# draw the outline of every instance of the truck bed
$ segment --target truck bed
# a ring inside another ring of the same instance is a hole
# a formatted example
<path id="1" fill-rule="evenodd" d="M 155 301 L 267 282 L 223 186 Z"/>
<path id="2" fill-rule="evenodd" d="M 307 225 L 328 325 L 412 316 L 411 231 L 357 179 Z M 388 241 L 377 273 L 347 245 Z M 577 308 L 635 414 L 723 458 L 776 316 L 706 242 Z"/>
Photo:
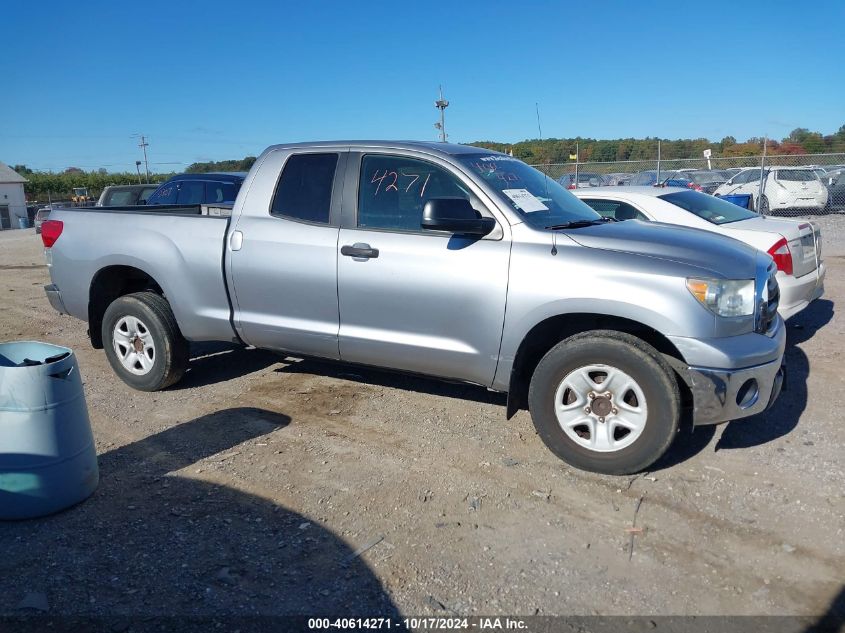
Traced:
<path id="1" fill-rule="evenodd" d="M 168 207 L 105 207 L 58 209 L 51 212 L 49 220 L 61 220 L 64 225 L 61 235 L 52 251 L 51 273 L 54 282 L 62 291 L 66 312 L 80 319 L 88 320 L 88 296 L 95 275 L 108 271 L 129 276 L 134 268 L 150 277 L 160 286 L 166 297 L 172 298 L 171 304 L 184 336 L 190 340 L 232 340 L 235 336 L 231 323 L 231 306 L 223 269 L 224 242 L 230 217 L 202 214 L 202 205 Z M 190 308 L 190 314 L 180 312 Z"/>

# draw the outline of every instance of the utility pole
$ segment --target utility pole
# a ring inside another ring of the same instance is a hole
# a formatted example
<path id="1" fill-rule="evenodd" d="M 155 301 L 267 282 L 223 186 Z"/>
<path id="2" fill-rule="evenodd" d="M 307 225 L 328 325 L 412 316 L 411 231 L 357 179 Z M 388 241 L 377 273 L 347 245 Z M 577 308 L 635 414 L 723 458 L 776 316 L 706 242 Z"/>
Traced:
<path id="1" fill-rule="evenodd" d="M 535 108 L 536 112 L 538 129 L 539 139 L 542 140 L 542 133 L 540 119 L 539 106 L 538 102 L 535 102 Z"/>
<path id="2" fill-rule="evenodd" d="M 442 84 L 439 88 L 439 98 L 435 103 L 436 108 L 440 109 L 440 121 L 434 125 L 436 129 L 440 130 L 440 140 L 445 143 L 447 138 L 445 126 L 445 110 L 449 103 L 447 100 L 443 99 L 442 88 Z"/>
<path id="3" fill-rule="evenodd" d="M 138 146 L 142 149 L 144 157 L 145 172 L 147 181 L 148 183 L 150 180 L 146 148 L 150 145 L 146 140 L 145 135 L 137 135 L 140 136 L 140 141 Z"/>
<path id="4" fill-rule="evenodd" d="M 765 165 L 767 150 L 767 135 L 764 136 L 763 151 L 761 162 L 760 180 L 756 212 L 760 215 L 764 215 L 763 210 L 762 200 L 764 196 L 764 189 L 766 177 L 765 174 Z"/>

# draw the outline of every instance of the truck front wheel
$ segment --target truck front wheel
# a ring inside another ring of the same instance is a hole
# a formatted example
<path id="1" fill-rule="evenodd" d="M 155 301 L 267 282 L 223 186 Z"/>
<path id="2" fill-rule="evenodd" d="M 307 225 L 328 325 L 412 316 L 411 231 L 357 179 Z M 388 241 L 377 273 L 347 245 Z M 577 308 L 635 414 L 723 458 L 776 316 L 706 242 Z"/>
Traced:
<path id="1" fill-rule="evenodd" d="M 549 449 L 564 461 L 579 469 L 613 475 L 628 474 L 644 470 L 660 458 L 669 447 L 677 433 L 680 415 L 680 394 L 672 370 L 653 347 L 630 334 L 599 330 L 572 336 L 553 347 L 539 362 L 531 379 L 529 391 L 529 408 L 536 430 Z"/>
<path id="2" fill-rule="evenodd" d="M 188 344 L 181 334 L 169 304 L 165 298 L 153 292 L 139 292 L 120 297 L 111 303 L 105 312 L 102 324 L 102 338 L 106 355 L 115 373 L 129 386 L 142 391 L 155 391 L 166 388 L 180 380 L 188 365 Z"/>

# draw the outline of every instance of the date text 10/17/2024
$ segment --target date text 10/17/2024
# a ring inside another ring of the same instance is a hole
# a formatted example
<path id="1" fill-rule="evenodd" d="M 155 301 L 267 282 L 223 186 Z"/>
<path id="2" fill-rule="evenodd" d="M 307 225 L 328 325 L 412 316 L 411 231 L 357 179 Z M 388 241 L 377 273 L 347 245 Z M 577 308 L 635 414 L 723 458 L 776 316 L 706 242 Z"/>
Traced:
<path id="1" fill-rule="evenodd" d="M 519 618 L 503 617 L 475 617 L 471 618 L 457 617 L 408 617 L 400 619 L 382 618 L 308 618 L 308 629 L 313 630 L 391 630 L 429 630 L 433 631 L 464 630 L 491 631 L 504 630 L 527 631 L 528 626 L 525 620 Z"/>

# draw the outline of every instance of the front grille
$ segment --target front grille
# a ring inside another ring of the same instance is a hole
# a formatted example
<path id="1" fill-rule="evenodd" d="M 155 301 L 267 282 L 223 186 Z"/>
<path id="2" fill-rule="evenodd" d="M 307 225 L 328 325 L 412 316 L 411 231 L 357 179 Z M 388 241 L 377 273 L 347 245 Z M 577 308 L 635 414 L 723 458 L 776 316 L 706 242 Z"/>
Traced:
<path id="1" fill-rule="evenodd" d="M 773 264 L 768 271 L 768 276 L 766 284 L 766 294 L 764 298 L 761 298 L 759 315 L 757 332 L 765 333 L 769 331 L 776 319 L 780 296 L 779 286 L 775 275 L 776 270 Z"/>

